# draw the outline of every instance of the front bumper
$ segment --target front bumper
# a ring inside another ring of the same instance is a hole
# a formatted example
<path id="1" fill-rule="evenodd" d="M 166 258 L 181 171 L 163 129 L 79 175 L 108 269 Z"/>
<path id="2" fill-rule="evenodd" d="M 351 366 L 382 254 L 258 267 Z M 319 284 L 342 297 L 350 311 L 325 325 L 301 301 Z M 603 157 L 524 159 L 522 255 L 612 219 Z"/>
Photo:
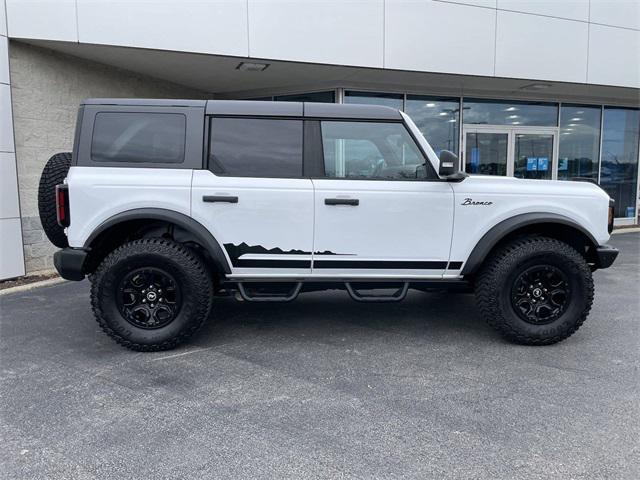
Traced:
<path id="1" fill-rule="evenodd" d="M 596 248 L 596 262 L 595 264 L 596 268 L 601 269 L 607 268 L 611 266 L 617 257 L 619 253 L 618 249 L 609 245 L 602 245 Z"/>
<path id="2" fill-rule="evenodd" d="M 69 280 L 79 281 L 85 279 L 84 267 L 88 253 L 86 250 L 77 248 L 65 248 L 54 253 L 53 261 L 56 269 L 62 278 Z"/>

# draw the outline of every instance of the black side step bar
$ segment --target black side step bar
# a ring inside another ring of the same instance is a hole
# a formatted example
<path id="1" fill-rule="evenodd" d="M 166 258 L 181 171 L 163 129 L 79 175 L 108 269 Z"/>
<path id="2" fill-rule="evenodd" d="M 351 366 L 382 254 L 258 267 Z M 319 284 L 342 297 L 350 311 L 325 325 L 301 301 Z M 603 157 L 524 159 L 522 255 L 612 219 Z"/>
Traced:
<path id="1" fill-rule="evenodd" d="M 290 302 L 297 298 L 303 284 L 302 282 L 297 282 L 293 288 L 289 293 L 283 294 L 271 295 L 267 294 L 249 295 L 242 282 L 237 283 L 238 290 L 242 299 L 248 302 Z"/>
<path id="2" fill-rule="evenodd" d="M 353 300 L 361 302 L 398 302 L 404 300 L 407 294 L 409 286 L 409 282 L 404 282 L 400 288 L 397 291 L 390 295 L 361 295 L 349 282 L 345 282 L 346 289 Z"/>

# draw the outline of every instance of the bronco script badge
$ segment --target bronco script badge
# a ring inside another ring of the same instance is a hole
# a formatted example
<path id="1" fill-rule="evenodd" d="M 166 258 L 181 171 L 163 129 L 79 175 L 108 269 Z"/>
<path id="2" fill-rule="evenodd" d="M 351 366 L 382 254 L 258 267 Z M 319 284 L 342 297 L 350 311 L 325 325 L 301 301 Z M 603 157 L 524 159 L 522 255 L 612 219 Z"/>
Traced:
<path id="1" fill-rule="evenodd" d="M 461 205 L 465 206 L 470 205 L 484 205 L 486 206 L 491 205 L 494 203 L 491 201 L 474 201 L 473 199 L 469 198 L 465 198 Z"/>

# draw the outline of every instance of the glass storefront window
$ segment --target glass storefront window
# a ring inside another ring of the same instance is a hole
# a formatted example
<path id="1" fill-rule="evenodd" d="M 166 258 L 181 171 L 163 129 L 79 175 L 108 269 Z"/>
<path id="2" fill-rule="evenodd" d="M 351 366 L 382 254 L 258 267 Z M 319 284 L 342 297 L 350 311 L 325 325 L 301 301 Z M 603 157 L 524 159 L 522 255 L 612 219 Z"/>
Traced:
<path id="1" fill-rule="evenodd" d="M 323 92 L 315 92 L 275 96 L 273 100 L 277 101 L 305 102 L 331 103 L 335 103 L 335 91 L 325 91 Z"/>
<path id="2" fill-rule="evenodd" d="M 463 119 L 465 124 L 507 125 L 520 126 L 557 126 L 558 118 L 558 105 L 553 103 L 536 102 L 500 101 L 476 99 L 465 99 L 463 103 L 464 110 Z"/>
<path id="3" fill-rule="evenodd" d="M 458 154 L 459 149 L 460 103 L 459 99 L 453 98 L 440 98 L 412 95 L 408 95 L 406 100 L 405 111 L 416 124 L 432 147 L 438 156 L 442 150 L 448 150 Z"/>
<path id="4" fill-rule="evenodd" d="M 392 94 L 382 93 L 366 92 L 346 91 L 344 97 L 344 103 L 357 104 L 366 104 L 387 106 L 401 110 L 403 107 L 403 94 Z"/>
<path id="5" fill-rule="evenodd" d="M 615 108 L 605 107 L 604 111 L 601 162 L 601 177 L 600 184 L 616 202 L 615 211 L 616 217 L 635 217 L 637 201 L 638 151 L 640 128 L 640 110 L 635 109 Z"/>
<path id="6" fill-rule="evenodd" d="M 590 106 L 575 106 L 562 104 L 561 108 L 558 165 L 558 179 L 562 180 L 579 178 L 598 179 L 598 166 L 600 135 L 601 108 Z"/>

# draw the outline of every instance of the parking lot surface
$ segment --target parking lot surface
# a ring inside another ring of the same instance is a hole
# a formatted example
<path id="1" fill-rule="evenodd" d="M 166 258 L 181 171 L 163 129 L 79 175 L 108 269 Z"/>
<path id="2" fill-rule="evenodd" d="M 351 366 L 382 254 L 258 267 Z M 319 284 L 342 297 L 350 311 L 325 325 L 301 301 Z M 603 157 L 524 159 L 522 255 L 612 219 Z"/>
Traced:
<path id="1" fill-rule="evenodd" d="M 6 479 L 67 478 L 488 478 L 636 479 L 640 477 L 640 233 L 615 234 L 610 242 L 623 251 L 612 269 L 595 272 L 596 298 L 592 313 L 581 329 L 565 342 L 550 347 L 524 347 L 506 343 L 479 318 L 472 295 L 414 292 L 401 304 L 361 304 L 352 302 L 344 291 L 307 294 L 290 304 L 247 304 L 228 299 L 217 301 L 212 320 L 190 343 L 171 352 L 137 353 L 120 348 L 99 330 L 89 307 L 88 282 L 66 283 L 1 297 L 0 354 L 0 476 Z"/>

